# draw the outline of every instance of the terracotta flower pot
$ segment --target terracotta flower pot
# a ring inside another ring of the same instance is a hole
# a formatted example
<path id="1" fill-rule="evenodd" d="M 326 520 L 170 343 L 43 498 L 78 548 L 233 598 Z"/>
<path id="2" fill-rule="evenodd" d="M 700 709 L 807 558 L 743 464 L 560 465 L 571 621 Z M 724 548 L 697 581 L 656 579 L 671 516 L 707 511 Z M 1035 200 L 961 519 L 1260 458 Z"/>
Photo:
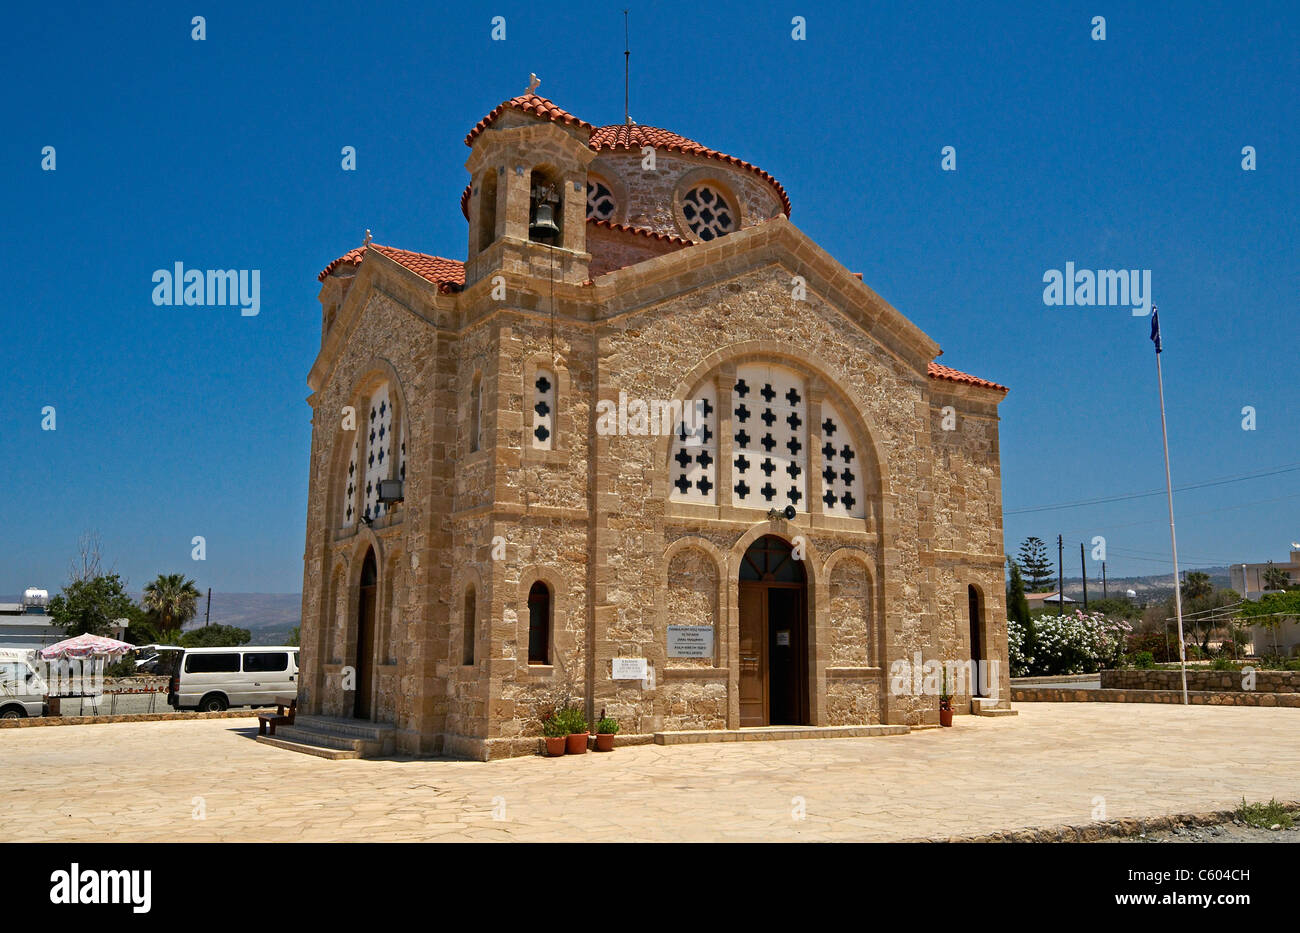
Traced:
<path id="1" fill-rule="evenodd" d="M 943 708 L 941 707 L 939 711 L 940 725 L 943 727 L 951 727 L 953 723 L 953 710 L 950 708 Z"/>
<path id="2" fill-rule="evenodd" d="M 609 752 L 614 750 L 614 739 L 615 737 L 613 733 L 596 733 L 596 751 L 601 752 Z"/>
<path id="3" fill-rule="evenodd" d="M 571 734 L 567 736 L 567 754 L 584 754 L 587 750 L 587 743 L 589 732 Z"/>
<path id="4" fill-rule="evenodd" d="M 556 757 L 564 755 L 566 750 L 566 736 L 545 736 L 547 756 Z"/>

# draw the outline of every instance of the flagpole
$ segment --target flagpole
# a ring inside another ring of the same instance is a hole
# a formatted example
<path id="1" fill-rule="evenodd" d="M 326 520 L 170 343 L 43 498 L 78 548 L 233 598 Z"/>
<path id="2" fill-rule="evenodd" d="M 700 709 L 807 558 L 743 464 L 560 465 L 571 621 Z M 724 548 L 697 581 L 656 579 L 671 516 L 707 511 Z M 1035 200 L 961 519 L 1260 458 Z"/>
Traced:
<path id="1" fill-rule="evenodd" d="M 1152 313 L 1156 316 L 1153 322 L 1153 338 L 1156 342 L 1156 356 L 1161 415 L 1162 436 L 1165 466 L 1173 564 L 1175 598 L 1183 701 L 1184 705 L 1189 705 L 1187 682 L 1186 659 L 1176 538 L 1165 408 L 1161 360 L 1160 356 L 1161 350 L 1157 309 L 1153 306 Z"/>

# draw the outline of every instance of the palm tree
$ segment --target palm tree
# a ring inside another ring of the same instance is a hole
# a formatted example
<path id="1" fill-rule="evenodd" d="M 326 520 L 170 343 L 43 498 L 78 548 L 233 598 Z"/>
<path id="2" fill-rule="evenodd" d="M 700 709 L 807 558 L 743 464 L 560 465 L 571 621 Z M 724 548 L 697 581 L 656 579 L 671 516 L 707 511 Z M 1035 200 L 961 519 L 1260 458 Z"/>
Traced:
<path id="1" fill-rule="evenodd" d="M 1268 567 L 1263 576 L 1265 587 L 1270 590 L 1285 590 L 1291 582 L 1287 572 L 1277 567 L 1270 561 Z"/>
<path id="2" fill-rule="evenodd" d="M 195 586 L 195 580 L 186 580 L 183 574 L 160 575 L 145 587 L 142 601 L 160 632 L 180 631 L 183 625 L 195 616 L 197 609 L 197 600 L 201 595 Z"/>
<path id="3" fill-rule="evenodd" d="M 1214 589 L 1208 574 L 1199 571 L 1188 573 L 1182 585 L 1182 595 L 1184 599 L 1189 600 L 1211 595 Z"/>

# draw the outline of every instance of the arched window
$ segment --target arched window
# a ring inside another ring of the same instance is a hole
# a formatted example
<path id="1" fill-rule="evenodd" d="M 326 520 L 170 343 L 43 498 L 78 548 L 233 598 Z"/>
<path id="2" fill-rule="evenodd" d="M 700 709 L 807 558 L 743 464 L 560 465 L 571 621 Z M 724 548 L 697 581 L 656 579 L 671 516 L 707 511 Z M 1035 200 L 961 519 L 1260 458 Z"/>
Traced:
<path id="1" fill-rule="evenodd" d="M 476 629 L 476 593 L 472 586 L 466 591 L 463 610 L 463 640 L 462 661 L 463 665 L 473 665 L 475 661 Z"/>
<path id="2" fill-rule="evenodd" d="M 802 377 L 787 368 L 759 363 L 739 365 L 732 395 L 733 450 L 731 505 L 768 510 L 793 506 L 798 512 L 807 512 L 807 436 L 806 391 Z"/>
<path id="3" fill-rule="evenodd" d="M 482 432 L 482 395 L 481 374 L 475 374 L 472 381 L 470 404 L 471 410 L 470 433 L 470 452 L 476 452 L 481 448 Z"/>
<path id="4" fill-rule="evenodd" d="M 827 514 L 861 518 L 865 516 L 865 505 L 863 494 L 862 468 L 845 420 L 828 401 L 822 406 L 821 440 L 823 494 L 822 498 Z"/>
<path id="5" fill-rule="evenodd" d="M 716 481 L 717 477 L 716 392 L 711 378 L 699 385 L 681 407 L 681 420 L 676 424 L 670 463 L 672 491 L 671 498 L 675 501 L 714 505 L 717 501 Z M 662 413 L 650 412 L 652 430 L 656 432 L 664 431 Z"/>
<path id="6" fill-rule="evenodd" d="M 354 431 L 354 436 L 344 485 L 343 516 L 342 527 L 350 527 L 356 523 L 356 493 L 359 481 L 358 470 L 360 439 Z"/>
<path id="7" fill-rule="evenodd" d="M 379 482 L 393 477 L 393 432 L 392 428 L 393 412 L 388 383 L 384 382 L 372 393 L 366 413 L 364 492 L 362 519 L 371 520 L 379 518 L 388 511 L 388 506 L 379 501 Z"/>
<path id="8" fill-rule="evenodd" d="M 562 246 L 563 214 L 563 184 L 557 173 L 545 167 L 533 168 L 530 177 L 530 196 L 529 239 L 555 246 Z"/>
<path id="9" fill-rule="evenodd" d="M 533 424 L 531 446 L 536 449 L 549 450 L 555 448 L 556 409 L 556 378 L 553 372 L 543 369 L 538 369 L 535 374 L 533 390 Z"/>
<path id="10" fill-rule="evenodd" d="M 480 186 L 479 197 L 479 240 L 478 247 L 479 253 L 487 249 L 496 239 L 497 176 L 497 171 L 490 167 L 484 172 Z"/>
<path id="11" fill-rule="evenodd" d="M 528 597 L 529 638 L 528 649 L 528 664 L 545 665 L 550 664 L 550 642 L 552 607 L 551 593 L 547 585 L 541 581 L 536 581 L 531 586 Z"/>

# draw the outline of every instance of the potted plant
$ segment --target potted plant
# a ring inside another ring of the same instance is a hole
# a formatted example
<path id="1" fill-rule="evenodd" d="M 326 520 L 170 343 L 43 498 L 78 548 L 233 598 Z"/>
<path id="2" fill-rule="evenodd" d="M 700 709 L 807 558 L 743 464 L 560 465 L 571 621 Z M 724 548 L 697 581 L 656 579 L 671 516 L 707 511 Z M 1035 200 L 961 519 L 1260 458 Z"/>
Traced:
<path id="1" fill-rule="evenodd" d="M 602 716 L 596 725 L 596 752 L 608 752 L 614 749 L 614 738 L 620 728 L 616 719 L 604 715 L 602 710 Z"/>
<path id="2" fill-rule="evenodd" d="M 543 723 L 543 734 L 546 746 L 547 756 L 556 757 L 564 755 L 566 750 L 567 727 L 559 715 L 559 711 L 553 711 Z"/>
<path id="3" fill-rule="evenodd" d="M 947 669 L 945 667 L 943 671 L 943 678 L 939 706 L 939 711 L 940 725 L 943 727 L 951 727 L 953 716 L 952 698 L 948 691 Z"/>
<path id="4" fill-rule="evenodd" d="M 566 735 L 566 750 L 568 754 L 583 754 L 587 751 L 588 725 L 585 715 L 580 708 L 571 706 L 557 712 L 556 717 L 560 719 Z"/>

